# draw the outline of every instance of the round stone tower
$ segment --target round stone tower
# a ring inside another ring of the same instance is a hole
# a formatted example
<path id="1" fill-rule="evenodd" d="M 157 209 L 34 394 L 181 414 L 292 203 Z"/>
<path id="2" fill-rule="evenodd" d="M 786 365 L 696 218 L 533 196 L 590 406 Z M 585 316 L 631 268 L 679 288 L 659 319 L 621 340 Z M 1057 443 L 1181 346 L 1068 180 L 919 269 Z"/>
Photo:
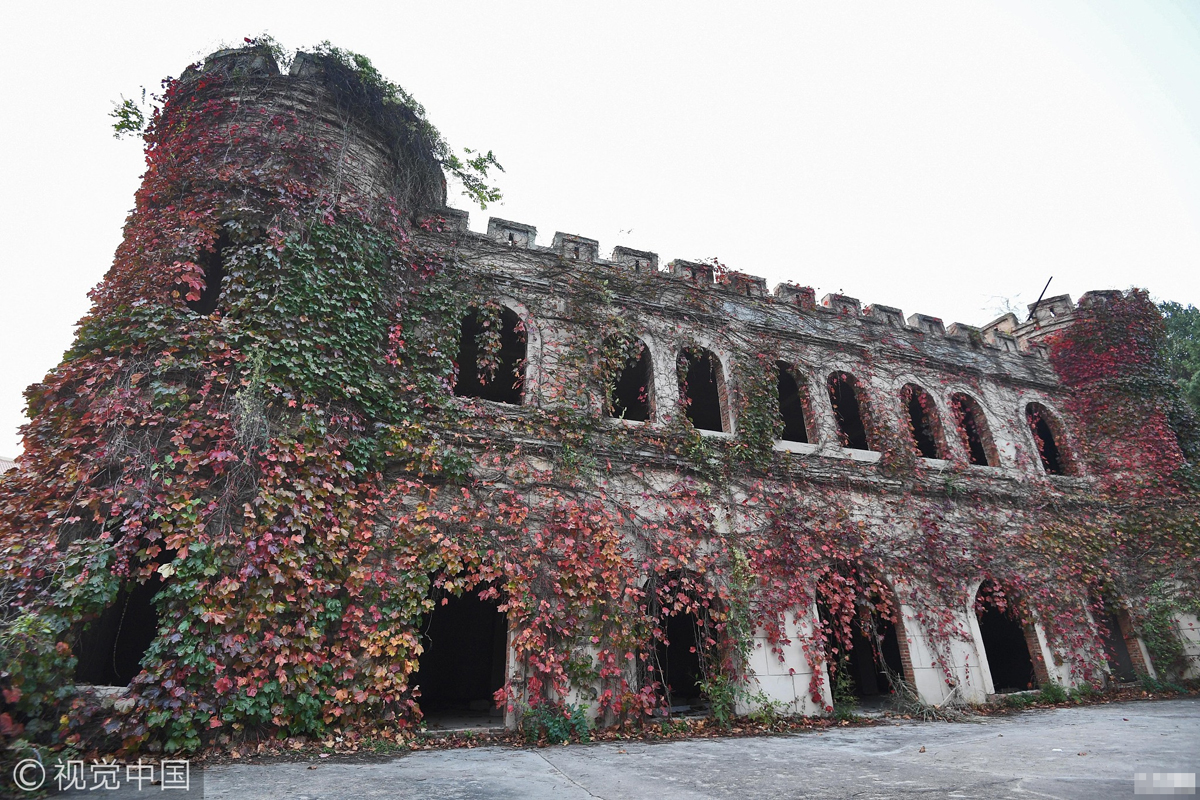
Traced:
<path id="1" fill-rule="evenodd" d="M 285 76 L 268 47 L 218 51 L 169 82 L 145 133 L 147 168 L 113 265 L 92 293 L 93 304 L 63 362 L 30 390 L 22 470 L 0 480 L 0 552 L 7 623 L 33 632 L 14 658 L 24 690 L 9 716 L 36 738 L 62 741 L 86 714 L 62 715 L 70 697 L 35 691 L 37 685 L 121 685 L 123 723 L 112 730 L 136 742 L 150 736 L 172 748 L 196 746 L 204 732 L 268 725 L 308 734 L 364 714 L 393 719 L 411 707 L 406 656 L 415 646 L 410 621 L 420 603 L 389 584 L 372 548 L 387 448 L 397 425 L 418 436 L 405 404 L 413 382 L 399 378 L 400 320 L 408 300 L 437 269 L 437 257 L 420 252 L 409 234 L 421 211 L 445 205 L 441 138 L 403 94 L 365 62 L 340 51 L 297 55 Z"/>

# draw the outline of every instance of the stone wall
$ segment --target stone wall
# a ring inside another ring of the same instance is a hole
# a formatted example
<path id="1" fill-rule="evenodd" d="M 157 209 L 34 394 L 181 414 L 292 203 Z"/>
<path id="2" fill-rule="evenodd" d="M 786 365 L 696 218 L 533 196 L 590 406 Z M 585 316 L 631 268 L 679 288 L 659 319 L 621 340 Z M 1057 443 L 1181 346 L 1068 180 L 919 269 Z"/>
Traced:
<path id="1" fill-rule="evenodd" d="M 940 506 L 957 538 L 969 539 L 971 522 L 981 515 L 1012 531 L 1032 520 L 1025 504 L 1031 486 L 1069 501 L 1085 501 L 1094 479 L 1080 463 L 1072 476 L 1046 474 L 1026 418 L 1026 405 L 1036 402 L 1055 415 L 1063 440 L 1057 444 L 1068 454 L 1076 427 L 1061 404 L 1065 391 L 1047 360 L 1042 338 L 1049 330 L 1069 323 L 1073 306 L 1066 296 L 1042 301 L 1027 324 L 1008 317 L 979 328 L 881 305 L 864 306 L 855 298 L 831 294 L 816 302 L 812 290 L 785 282 L 768 294 L 764 279 L 677 259 L 661 269 L 657 253 L 618 247 L 604 260 L 596 240 L 559 232 L 548 247 L 538 246 L 535 226 L 492 218 L 486 235 L 468 231 L 465 213 L 447 209 L 430 216 L 427 244 L 444 252 L 494 298 L 520 315 L 528 340 L 524 407 L 548 408 L 579 403 L 598 414 L 602 402 L 569 354 L 596 342 L 577 295 L 558 291 L 555 276 L 569 275 L 601 286 L 652 355 L 652 417 L 646 424 L 611 418 L 608 425 L 669 431 L 683 413 L 675 363 L 684 345 L 699 344 L 720 360 L 724 431 L 704 435 L 726 441 L 738 436 L 737 400 L 746 370 L 759 369 L 756 353 L 793 365 L 809 399 L 809 443 L 775 441 L 777 456 L 765 478 L 836 491 L 880 537 L 908 535 L 923 509 Z M 980 702 L 994 691 L 970 592 L 952 613 L 963 635 L 948 644 L 948 655 L 930 642 L 914 608 L 924 591 L 911 575 L 887 576 L 900 599 L 904 668 L 924 701 L 937 705 L 951 699 Z M 795 609 L 784 624 L 790 642 L 774 653 L 763 635 L 757 636 L 750 666 L 758 687 L 790 712 L 815 714 L 821 708 L 806 692 L 812 668 L 800 644 L 810 637 L 816 608 Z M 880 457 L 890 449 L 910 447 L 900 392 L 909 383 L 929 392 L 942 427 L 943 459 L 919 458 L 908 473 L 898 476 Z M 842 447 L 824 381 L 834 371 L 848 372 L 861 382 L 875 429 L 871 451 Z M 969 464 L 965 441 L 955 432 L 950 397 L 961 391 L 980 403 L 999 461 L 991 467 Z M 1038 681 L 1073 686 L 1081 679 L 1077 666 L 1090 656 L 1055 652 L 1042 625 L 1036 622 L 1025 632 Z M 604 457 L 655 475 L 659 484 L 669 486 L 689 472 L 689 465 L 657 454 L 601 447 Z M 662 512 L 638 487 L 613 477 L 602 486 L 609 496 L 621 497 L 651 517 Z M 713 503 L 735 532 L 755 526 L 754 510 L 739 507 L 737 498 Z M 513 418 L 529 412 L 510 406 L 502 412 Z"/>

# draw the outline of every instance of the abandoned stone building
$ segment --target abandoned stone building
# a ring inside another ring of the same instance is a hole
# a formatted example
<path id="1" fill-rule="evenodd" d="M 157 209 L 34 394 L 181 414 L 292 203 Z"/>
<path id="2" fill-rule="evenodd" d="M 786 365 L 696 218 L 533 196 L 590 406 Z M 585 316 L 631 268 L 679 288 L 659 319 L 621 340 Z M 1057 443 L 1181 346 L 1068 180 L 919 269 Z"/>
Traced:
<path id="1" fill-rule="evenodd" d="M 1033 305 L 1025 323 L 1010 313 L 980 328 L 880 305 L 863 308 L 857 298 L 834 294 L 817 301 L 811 289 L 783 283 L 769 293 L 763 278 L 735 272 L 714 275 L 714 265 L 677 260 L 661 269 L 657 253 L 618 247 L 604 260 L 597 241 L 557 231 L 549 246 L 537 246 L 535 227 L 491 217 L 486 235 L 468 231 L 466 213 L 443 208 L 440 238 L 450 238 L 458 264 L 489 279 L 504 322 L 499 380 L 487 386 L 460 378 L 454 393 L 512 407 L 505 415 L 560 400 L 569 375 L 554 373 L 593 332 L 575 319 L 547 276 L 563 269 L 627 281 L 617 299 L 639 346 L 617 375 L 611 398 L 588 398 L 613 429 L 668 427 L 681 419 L 702 436 L 725 443 L 738 436 L 736 375 L 765 367 L 754 351 L 768 351 L 779 427 L 771 447 L 777 455 L 763 478 L 832 486 L 862 520 L 871 538 L 886 539 L 918 520 L 921 504 L 942 493 L 949 474 L 961 483 L 953 503 L 993 517 L 1022 516 L 1027 484 L 1040 482 L 1060 494 L 1086 496 L 1093 484 L 1073 448 L 1073 432 L 1062 409 L 1063 388 L 1040 340 L 1073 321 L 1075 306 L 1068 295 L 1052 297 Z M 897 625 L 883 616 L 855 631 L 849 666 L 859 698 L 890 693 L 889 674 L 910 682 L 924 701 L 938 706 L 952 697 L 979 703 L 996 693 L 1033 688 L 1051 681 L 1070 688 L 1085 680 L 1050 643 L 1040 621 L 1020 619 L 980 600 L 981 579 L 971 586 L 961 607 L 949 610 L 968 637 L 954 640 L 943 654 L 928 639 L 911 596 L 921 590 L 912 576 L 899 571 L 882 577 L 896 595 Z M 826 679 L 821 700 L 809 693 L 813 667 L 803 648 L 819 618 L 817 603 L 789 619 L 785 646 L 756 635 L 749 675 L 766 696 L 795 713 L 818 714 L 832 702 Z M 1126 610 L 1115 607 L 1093 621 L 1110 657 L 1104 670 L 1120 681 L 1155 670 Z M 621 473 L 655 469 L 657 483 L 668 486 L 686 476 L 687 466 L 617 446 L 604 457 L 625 462 L 604 485 L 610 494 L 626 493 L 628 503 L 653 507 L 640 482 L 624 486 Z M 698 668 L 686 653 L 698 645 L 694 633 L 684 625 L 670 632 L 661 662 L 673 693 L 694 700 Z M 879 468 L 886 437 L 917 454 L 917 485 L 903 486 Z M 761 524 L 741 497 L 724 510 L 723 523 L 735 537 Z M 463 322 L 459 369 L 468 375 L 478 326 L 470 315 Z M 1177 619 L 1193 662 L 1200 651 L 1196 619 L 1184 615 Z M 1115 292 L 1091 292 L 1080 299 L 1082 306 L 1103 305 Z M 713 301 L 699 314 L 688 299 L 707 294 Z"/>
<path id="2" fill-rule="evenodd" d="M 1143 392 L 1121 409 L 1141 415 L 1115 435 L 1087 402 L 1116 390 L 1070 365 L 1069 333 L 1137 307 L 1137 295 L 1108 291 L 1053 297 L 979 327 L 832 294 L 701 263 L 618 246 L 605 256 L 597 240 L 491 217 L 485 234 L 469 230 L 467 213 L 446 207 L 446 184 L 426 122 L 334 53 L 298 54 L 285 75 L 265 47 L 218 52 L 171 83 L 147 137 L 148 170 L 123 243 L 65 362 L 34 388 L 21 470 L 0 482 L 12 607 L 58 617 L 49 629 L 70 653 L 79 684 L 131 685 L 130 730 L 186 743 L 223 726 L 314 731 L 341 721 L 503 709 L 510 725 L 534 705 L 583 705 L 605 725 L 732 702 L 739 710 L 818 715 L 855 696 L 866 702 L 909 686 L 921 703 L 984 702 L 997 692 L 1131 680 L 1160 670 L 1140 634 L 1150 585 L 1193 597 L 1196 553 L 1156 515 L 1152 565 L 1126 557 L 1144 509 L 1195 512 L 1194 496 L 1170 481 L 1187 463 L 1159 402 Z M 1166 613 L 1181 661 L 1168 667 L 1176 677 L 1196 676 L 1200 637 L 1195 616 L 1181 606 Z"/>

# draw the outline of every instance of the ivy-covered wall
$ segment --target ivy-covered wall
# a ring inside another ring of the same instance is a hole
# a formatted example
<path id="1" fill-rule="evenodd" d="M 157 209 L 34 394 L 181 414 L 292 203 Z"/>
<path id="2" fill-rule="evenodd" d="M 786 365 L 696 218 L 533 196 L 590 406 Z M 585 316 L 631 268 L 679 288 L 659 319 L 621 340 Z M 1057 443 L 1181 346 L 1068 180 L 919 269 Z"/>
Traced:
<path id="1" fill-rule="evenodd" d="M 856 301 L 835 298 L 832 310 L 767 296 L 714 263 L 718 284 L 705 285 L 698 264 L 666 274 L 602 260 L 564 236 L 556 249 L 470 233 L 445 203 L 446 148 L 417 105 L 361 60 L 332 49 L 298 56 L 286 76 L 265 47 L 220 53 L 165 85 L 162 105 L 146 132 L 147 170 L 117 256 L 62 363 L 31 389 L 21 469 L 0 479 L 4 705 L 0 733 L 37 742 L 192 750 L 213 736 L 321 735 L 332 727 L 416 724 L 423 712 L 411 678 L 421 659 L 420 625 L 442 596 L 476 592 L 497 600 L 509 623 L 506 681 L 496 698 L 513 719 L 532 708 L 586 703 L 602 724 L 636 726 L 665 709 L 657 652 L 675 618 L 695 620 L 702 687 L 718 714 L 776 701 L 797 714 L 830 710 L 829 666 L 839 663 L 865 607 L 903 626 L 917 688 L 929 702 L 987 694 L 973 607 L 981 580 L 1004 588 L 1009 606 L 1040 638 L 1045 673 L 1062 681 L 1099 681 L 1105 663 L 1090 612 L 1120 605 L 1169 644 L 1170 623 L 1196 599 L 1197 526 L 1194 476 L 1178 445 L 1170 382 L 1159 380 L 1153 308 L 1140 293 L 1097 299 L 1040 351 L 1011 352 L 969 329 L 910 328 L 893 308 L 859 314 Z M 142 587 L 152 588 L 157 627 L 128 693 L 101 709 L 74 679 L 90 627 Z M 458 397 L 460 332 L 468 315 L 477 327 L 477 383 L 505 379 L 505 307 L 520 318 L 519 405 Z M 687 354 L 708 353 L 721 390 L 723 434 L 701 434 L 686 421 Z M 648 349 L 651 417 L 644 423 L 609 418 L 618 373 Z M 826 382 L 836 371 L 854 375 L 869 452 L 842 447 Z M 1025 411 L 1031 401 L 1051 411 L 1076 475 L 1047 477 Z M 800 385 L 809 444 L 780 446 L 777 361 L 790 366 Z M 954 392 L 978 401 L 998 464 L 973 467 Z M 913 384 L 924 389 L 943 459 L 919 456 L 904 411 Z"/>

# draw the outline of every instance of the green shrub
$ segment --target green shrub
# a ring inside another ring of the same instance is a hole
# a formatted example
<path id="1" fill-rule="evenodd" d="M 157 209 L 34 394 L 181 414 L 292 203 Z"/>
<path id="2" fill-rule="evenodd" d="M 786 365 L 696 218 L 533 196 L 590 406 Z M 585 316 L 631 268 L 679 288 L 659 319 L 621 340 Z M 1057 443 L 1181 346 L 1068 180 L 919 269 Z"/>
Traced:
<path id="1" fill-rule="evenodd" d="M 1003 706 L 1014 709 L 1024 709 L 1031 705 L 1035 701 L 1033 697 L 1025 693 L 1005 694 L 1001 702 Z"/>
<path id="2" fill-rule="evenodd" d="M 856 718 L 855 711 L 857 707 L 858 699 L 855 693 L 855 684 L 850 674 L 848 657 L 844 656 L 838 663 L 832 686 L 833 712 L 834 717 L 839 720 L 852 720 Z"/>
<path id="3" fill-rule="evenodd" d="M 1066 702 L 1069 698 L 1069 694 L 1060 683 L 1051 682 L 1041 687 L 1039 698 L 1040 702 L 1055 704 Z"/>
<path id="4" fill-rule="evenodd" d="M 525 710 L 521 718 L 521 730 L 527 742 L 533 744 L 544 738 L 549 744 L 562 744 L 574 739 L 578 741 L 589 741 L 591 725 L 587 715 L 587 705 L 565 704 L 561 706 L 548 704 Z"/>
<path id="5" fill-rule="evenodd" d="M 1151 676 L 1143 673 L 1140 677 L 1140 683 L 1143 690 L 1150 693 L 1184 693 L 1188 690 L 1180 684 L 1169 680 Z"/>
<path id="6" fill-rule="evenodd" d="M 712 679 L 703 681 L 698 684 L 701 690 L 710 702 L 710 716 L 719 728 L 729 728 L 736 716 L 736 703 L 741 690 L 736 681 L 724 675 L 716 675 Z"/>
<path id="7" fill-rule="evenodd" d="M 57 642 L 54 631 L 48 622 L 37 615 L 25 613 L 0 626 L 0 686 L 3 690 L 3 700 L 0 704 L 0 711 L 6 719 L 0 721 L 12 734 L 22 730 L 28 740 L 48 744 L 56 742 L 61 712 L 73 693 L 73 675 L 75 660 L 66 646 Z"/>
<path id="8" fill-rule="evenodd" d="M 1083 683 L 1069 691 L 1069 695 L 1072 700 L 1076 702 L 1080 702 L 1088 700 L 1094 697 L 1099 693 L 1096 688 L 1089 683 Z"/>

